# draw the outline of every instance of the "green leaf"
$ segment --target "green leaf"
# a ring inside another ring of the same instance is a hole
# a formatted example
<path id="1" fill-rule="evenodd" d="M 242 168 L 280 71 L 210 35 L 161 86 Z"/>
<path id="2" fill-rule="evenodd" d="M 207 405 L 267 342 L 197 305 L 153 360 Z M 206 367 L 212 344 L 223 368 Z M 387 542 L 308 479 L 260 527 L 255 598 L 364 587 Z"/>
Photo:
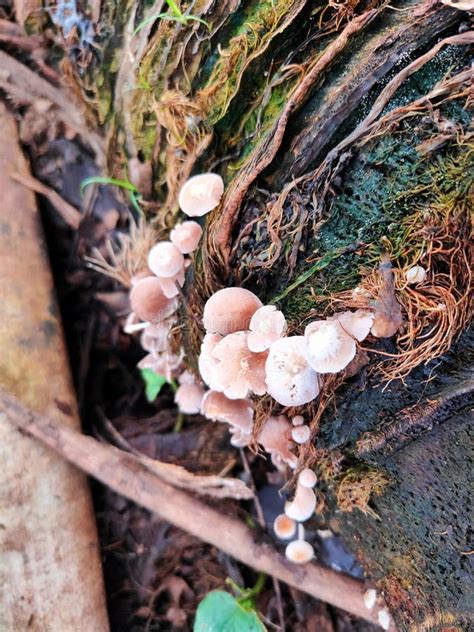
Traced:
<path id="1" fill-rule="evenodd" d="M 203 600 L 199 605 L 197 611 L 194 626 L 194 632 L 264 632 L 266 629 L 259 618 L 255 610 L 251 609 L 245 609 L 239 604 L 237 600 L 228 593 L 223 591 L 212 591 Z"/>
<path id="2" fill-rule="evenodd" d="M 156 373 L 156 372 L 148 368 L 144 368 L 146 369 L 141 369 L 142 378 L 145 384 L 145 394 L 148 402 L 153 402 L 156 398 L 160 392 L 163 385 L 167 383 L 167 381 L 165 377 Z"/>

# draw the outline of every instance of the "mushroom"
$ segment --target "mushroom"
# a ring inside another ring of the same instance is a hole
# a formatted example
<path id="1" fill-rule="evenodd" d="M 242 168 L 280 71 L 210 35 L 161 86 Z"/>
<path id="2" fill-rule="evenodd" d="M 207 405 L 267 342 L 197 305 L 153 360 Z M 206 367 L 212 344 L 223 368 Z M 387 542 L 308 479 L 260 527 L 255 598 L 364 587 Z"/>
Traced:
<path id="1" fill-rule="evenodd" d="M 287 559 L 294 563 L 301 564 L 307 563 L 313 559 L 314 555 L 314 550 L 311 544 L 307 541 L 298 539 L 288 544 L 285 550 L 285 555 Z"/>
<path id="2" fill-rule="evenodd" d="M 293 537 L 296 532 L 297 526 L 296 522 L 284 514 L 279 514 L 276 518 L 273 524 L 273 529 L 277 537 L 281 539 L 289 539 Z"/>
<path id="3" fill-rule="evenodd" d="M 179 273 L 184 267 L 184 259 L 183 255 L 173 243 L 169 241 L 161 241 L 151 248 L 148 255 L 148 265 L 151 271 L 158 277 L 162 277 L 166 278 L 173 277 Z"/>
<path id="4" fill-rule="evenodd" d="M 186 221 L 178 224 L 170 231 L 170 240 L 178 249 L 183 254 L 188 254 L 196 250 L 203 232 L 201 227 L 196 221 Z"/>
<path id="5" fill-rule="evenodd" d="M 312 322 L 305 328 L 306 354 L 310 366 L 319 373 L 336 373 L 345 368 L 354 357 L 356 352 L 356 346 L 354 338 L 345 331 L 339 321 L 334 320 L 330 321 L 326 320 Z"/>
<path id="6" fill-rule="evenodd" d="M 180 412 L 187 414 L 196 414 L 200 412 L 203 399 L 205 394 L 205 390 L 200 384 L 194 383 L 185 383 L 187 382 L 181 384 L 176 391 L 174 399 L 175 402 L 178 406 Z"/>
<path id="7" fill-rule="evenodd" d="M 223 194 L 224 188 L 224 184 L 222 179 L 218 174 L 208 173 L 204 173 L 192 177 L 186 181 L 180 191 L 178 201 L 181 209 L 187 216 L 202 216 L 214 209 L 219 203 Z"/>
<path id="8" fill-rule="evenodd" d="M 308 442 L 310 438 L 311 434 L 310 428 L 306 425 L 297 426 L 292 428 L 291 434 L 293 441 L 299 444 L 303 444 Z"/>
<path id="9" fill-rule="evenodd" d="M 150 369 L 154 371 L 158 374 L 164 376 L 168 382 L 177 377 L 182 371 L 182 367 L 183 353 L 175 354 L 165 351 L 166 352 L 156 354 L 150 353 L 143 358 L 137 365 L 139 369 Z"/>
<path id="10" fill-rule="evenodd" d="M 316 496 L 314 492 L 311 488 L 303 486 L 298 479 L 294 500 L 286 502 L 285 507 L 285 514 L 289 517 L 299 522 L 303 522 L 309 519 L 312 515 L 316 506 Z"/>
<path id="11" fill-rule="evenodd" d="M 263 305 L 255 294 L 243 288 L 232 287 L 219 290 L 209 298 L 204 307 L 203 322 L 206 331 L 210 333 L 217 333 L 225 335 L 240 331 L 248 330 L 251 318 L 256 311 Z"/>
<path id="12" fill-rule="evenodd" d="M 283 415 L 279 416 L 270 416 L 265 422 L 257 438 L 258 443 L 271 455 L 272 461 L 277 467 L 280 462 L 285 463 L 293 468 L 297 465 L 297 457 L 290 451 L 291 443 L 290 436 L 291 426 L 287 418 Z"/>
<path id="13" fill-rule="evenodd" d="M 311 489 L 316 485 L 317 481 L 317 477 L 314 471 L 308 468 L 304 468 L 300 473 L 298 477 L 298 484 L 306 488 Z"/>
<path id="14" fill-rule="evenodd" d="M 267 305 L 259 308 L 253 315 L 250 321 L 249 328 L 248 345 L 250 350 L 256 352 L 261 352 L 267 350 L 273 342 L 284 336 L 287 328 L 286 320 L 282 312 L 277 310 L 275 306 L 271 305 Z"/>
<path id="15" fill-rule="evenodd" d="M 304 424 L 304 417 L 301 415 L 297 415 L 292 418 L 292 422 L 293 426 L 300 426 Z"/>
<path id="16" fill-rule="evenodd" d="M 425 268 L 419 265 L 415 265 L 407 270 L 405 273 L 405 277 L 408 284 L 411 285 L 423 283 L 427 276 L 427 272 Z"/>
<path id="17" fill-rule="evenodd" d="M 379 611 L 377 616 L 379 624 L 384 630 L 388 631 L 390 627 L 391 621 L 391 617 L 389 612 L 387 608 L 384 608 Z"/>
<path id="18" fill-rule="evenodd" d="M 143 349 L 151 353 L 157 353 L 165 351 L 167 347 L 169 334 L 172 324 L 172 318 L 161 322 L 155 325 L 148 325 L 141 335 L 140 342 Z"/>
<path id="19" fill-rule="evenodd" d="M 253 428 L 253 417 L 254 413 L 251 401 L 246 399 L 229 399 L 222 393 L 211 390 L 206 393 L 203 399 L 201 407 L 201 413 L 207 418 L 211 420 L 224 422 L 234 427 L 250 439 Z"/>
<path id="20" fill-rule="evenodd" d="M 365 590 L 363 597 L 364 603 L 366 607 L 368 610 L 372 610 L 376 604 L 377 596 L 376 590 L 372 588 Z"/>
<path id="21" fill-rule="evenodd" d="M 213 352 L 216 346 L 223 338 L 220 334 L 206 334 L 201 345 L 200 354 L 198 362 L 199 370 L 202 380 L 213 390 L 219 390 L 219 386 L 217 382 L 219 375 L 218 369 L 219 365 L 219 360 L 213 356 Z"/>
<path id="22" fill-rule="evenodd" d="M 161 286 L 159 279 L 155 277 L 147 277 L 135 283 L 130 292 L 130 301 L 132 310 L 138 317 L 144 321 L 149 322 L 155 325 L 171 315 L 177 308 L 176 300 L 167 298 L 163 292 Z"/>
<path id="23" fill-rule="evenodd" d="M 337 320 L 341 325 L 345 332 L 360 342 L 364 340 L 369 333 L 374 321 L 374 313 L 367 310 L 360 309 L 354 312 L 348 311 L 338 313 L 328 319 L 329 320 Z"/>
<path id="24" fill-rule="evenodd" d="M 172 298 L 178 295 L 180 291 L 179 288 L 184 285 L 185 277 L 184 267 L 179 270 L 177 274 L 171 277 L 158 277 L 160 282 L 161 287 L 166 297 Z"/>
<path id="25" fill-rule="evenodd" d="M 213 383 L 218 386 L 217 390 L 221 391 L 228 397 L 232 399 L 244 399 L 251 393 L 262 395 L 266 393 L 265 370 L 266 353 L 253 353 L 249 350 L 247 342 L 248 332 L 240 331 L 225 336 L 214 348 L 212 352 L 213 357 L 219 362 L 213 374 Z"/>
<path id="26" fill-rule="evenodd" d="M 271 345 L 265 367 L 267 388 L 271 396 L 279 403 L 285 406 L 297 406 L 305 404 L 316 398 L 319 393 L 319 379 L 317 374 L 311 367 L 306 358 L 306 344 L 304 336 L 291 336 L 278 339 Z"/>

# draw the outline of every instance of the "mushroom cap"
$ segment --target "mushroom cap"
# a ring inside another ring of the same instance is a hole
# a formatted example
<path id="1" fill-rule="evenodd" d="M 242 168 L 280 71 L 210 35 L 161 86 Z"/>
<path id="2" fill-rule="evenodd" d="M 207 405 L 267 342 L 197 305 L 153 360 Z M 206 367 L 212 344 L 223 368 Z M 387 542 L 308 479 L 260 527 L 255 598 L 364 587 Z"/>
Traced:
<path id="1" fill-rule="evenodd" d="M 300 425 L 302 426 L 297 426 L 292 428 L 291 434 L 293 441 L 299 444 L 303 444 L 309 441 L 311 436 L 311 432 L 309 427 L 305 425 Z"/>
<path id="2" fill-rule="evenodd" d="M 202 235 L 203 230 L 197 222 L 193 221 L 186 221 L 178 224 L 170 231 L 170 240 L 178 249 L 183 254 L 188 254 L 196 250 Z"/>
<path id="3" fill-rule="evenodd" d="M 179 295 L 179 288 L 183 286 L 185 280 L 185 276 L 184 265 L 177 273 L 171 277 L 158 277 L 160 282 L 161 287 L 166 297 L 172 298 Z"/>
<path id="4" fill-rule="evenodd" d="M 286 558 L 294 563 L 301 564 L 307 563 L 313 559 L 314 555 L 314 550 L 311 544 L 304 540 L 295 540 L 288 544 L 285 550 L 285 554 Z"/>
<path id="5" fill-rule="evenodd" d="M 140 369 L 151 369 L 160 375 L 165 376 L 168 382 L 176 378 L 182 371 L 182 364 L 183 354 L 174 354 L 166 351 L 158 354 L 150 353 L 139 362 L 137 366 Z"/>
<path id="6" fill-rule="evenodd" d="M 390 627 L 391 621 L 391 617 L 389 612 L 387 608 L 384 608 L 379 611 L 377 616 L 379 624 L 384 630 L 388 631 Z"/>
<path id="7" fill-rule="evenodd" d="M 147 277 L 135 283 L 130 292 L 130 301 L 132 310 L 138 317 L 144 321 L 149 322 L 155 325 L 170 316 L 177 308 L 176 300 L 167 298 L 163 292 L 159 280 L 155 277 Z"/>
<path id="8" fill-rule="evenodd" d="M 184 370 L 178 378 L 179 385 L 180 384 L 193 384 L 197 383 L 195 375 L 190 371 L 188 370 Z"/>
<path id="9" fill-rule="evenodd" d="M 417 284 L 422 283 L 426 279 L 427 273 L 426 269 L 419 265 L 415 265 L 407 270 L 405 273 L 405 277 L 408 284 L 412 285 L 413 284 Z"/>
<path id="10" fill-rule="evenodd" d="M 180 191 L 178 201 L 181 209 L 187 216 L 202 216 L 214 209 L 219 204 L 224 191 L 224 183 L 222 179 L 218 174 L 210 173 L 204 173 L 189 178 L 184 184 Z"/>
<path id="11" fill-rule="evenodd" d="M 250 351 L 259 352 L 267 350 L 274 341 L 284 336 L 287 328 L 286 320 L 282 312 L 277 310 L 275 306 L 271 305 L 267 305 L 259 308 L 253 315 L 250 321 L 249 328 L 248 344 Z"/>
<path id="12" fill-rule="evenodd" d="M 203 322 L 205 328 L 207 332 L 225 335 L 239 331 L 248 330 L 251 318 L 256 311 L 263 305 L 255 294 L 243 288 L 235 287 L 230 287 L 219 290 L 209 298 L 204 307 Z"/>
<path id="13" fill-rule="evenodd" d="M 171 241 L 161 241 L 151 248 L 148 255 L 148 265 L 151 271 L 157 276 L 167 278 L 175 276 L 184 266 L 184 259 L 183 255 Z"/>
<path id="14" fill-rule="evenodd" d="M 218 343 L 222 340 L 222 336 L 218 334 L 206 334 L 202 342 L 198 364 L 200 375 L 204 382 L 213 390 L 220 390 L 220 387 L 218 383 L 219 371 L 218 373 L 219 360 L 213 356 L 213 352 Z"/>
<path id="15" fill-rule="evenodd" d="M 360 342 L 364 340 L 369 333 L 374 321 L 374 313 L 367 310 L 360 309 L 354 312 L 348 311 L 336 314 L 328 320 L 337 320 L 348 334 Z"/>
<path id="16" fill-rule="evenodd" d="M 253 420 L 254 412 L 252 402 L 246 399 L 229 399 L 222 393 L 210 390 L 206 393 L 203 399 L 201 407 L 201 413 L 207 418 L 214 421 L 219 421 L 227 423 L 236 428 L 247 435 L 251 435 L 253 427 Z"/>
<path id="17" fill-rule="evenodd" d="M 311 367 L 306 358 L 306 344 L 304 336 L 291 336 L 278 339 L 270 347 L 265 369 L 267 388 L 270 395 L 279 403 L 285 406 L 296 406 L 305 404 L 316 398 L 319 393 L 319 379 L 317 374 Z"/>
<path id="18" fill-rule="evenodd" d="M 175 394 L 174 402 L 178 405 L 180 412 L 187 414 L 196 414 L 200 412 L 202 403 L 205 393 L 204 389 L 201 385 L 194 383 L 183 383 L 178 388 Z"/>
<path id="19" fill-rule="evenodd" d="M 294 499 L 286 503 L 285 504 L 285 514 L 289 517 L 299 522 L 303 522 L 307 520 L 312 516 L 316 506 L 316 496 L 314 492 L 311 488 L 305 487 L 298 482 Z"/>
<path id="20" fill-rule="evenodd" d="M 368 588 L 364 593 L 363 597 L 364 603 L 366 607 L 368 610 L 372 610 L 376 603 L 377 597 L 377 593 L 375 589 L 373 588 Z"/>
<path id="21" fill-rule="evenodd" d="M 298 426 L 302 426 L 304 423 L 304 417 L 301 415 L 297 415 L 292 418 L 292 422 L 293 426 L 297 427 Z"/>
<path id="22" fill-rule="evenodd" d="M 155 325 L 148 325 L 140 337 L 140 343 L 143 349 L 151 353 L 158 353 L 163 351 L 167 348 L 170 329 L 172 325 L 172 319 L 161 322 Z"/>
<path id="23" fill-rule="evenodd" d="M 249 350 L 247 341 L 249 333 L 240 331 L 225 336 L 214 348 L 211 355 L 219 362 L 213 373 L 213 383 L 218 385 L 217 390 L 221 391 L 228 397 L 232 399 L 244 399 L 251 393 L 262 395 L 266 393 L 265 371 L 266 353 L 254 353 Z"/>
<path id="24" fill-rule="evenodd" d="M 298 484 L 303 487 L 311 489 L 316 485 L 317 481 L 317 477 L 314 471 L 308 468 L 304 468 L 300 473 L 298 477 Z"/>
<path id="25" fill-rule="evenodd" d="M 278 538 L 283 539 L 287 539 L 291 538 L 295 535 L 297 527 L 296 522 L 287 516 L 284 513 L 277 516 L 273 524 L 273 528 L 275 533 Z"/>
<path id="26" fill-rule="evenodd" d="M 290 435 L 292 426 L 284 415 L 278 416 L 270 416 L 264 423 L 260 432 L 257 437 L 258 442 L 271 456 L 276 455 L 288 465 L 293 466 L 296 462 L 296 456 L 290 451 L 291 443 Z"/>
<path id="27" fill-rule="evenodd" d="M 338 321 L 334 320 L 323 320 L 310 323 L 305 329 L 306 353 L 308 361 L 312 368 L 319 373 L 336 373 L 344 369 L 354 357 L 356 352 L 356 347 L 355 340 L 346 332 Z"/>

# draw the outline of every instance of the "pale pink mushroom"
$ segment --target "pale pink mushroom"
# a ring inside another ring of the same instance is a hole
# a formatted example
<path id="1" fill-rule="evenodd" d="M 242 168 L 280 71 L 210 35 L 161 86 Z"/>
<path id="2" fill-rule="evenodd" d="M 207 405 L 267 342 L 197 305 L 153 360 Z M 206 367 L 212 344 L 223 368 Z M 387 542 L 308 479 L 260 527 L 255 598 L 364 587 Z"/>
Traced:
<path id="1" fill-rule="evenodd" d="M 196 221 L 186 221 L 178 224 L 170 231 L 170 240 L 178 249 L 181 253 L 186 254 L 193 252 L 197 248 L 203 232 L 201 227 Z"/>
<path id="2" fill-rule="evenodd" d="M 377 593 L 375 589 L 373 588 L 368 588 L 364 593 L 363 597 L 364 603 L 366 607 L 368 610 L 372 610 L 374 607 L 376 603 L 377 599 Z"/>
<path id="3" fill-rule="evenodd" d="M 316 485 L 317 481 L 317 477 L 314 471 L 309 468 L 304 468 L 300 473 L 298 477 L 298 484 L 304 487 L 308 488 L 312 488 Z"/>
<path id="4" fill-rule="evenodd" d="M 267 388 L 271 396 L 279 403 L 285 406 L 297 406 L 305 404 L 316 398 L 319 393 L 319 379 L 317 374 L 311 367 L 306 358 L 306 344 L 303 336 L 291 336 L 277 340 L 271 345 L 265 367 Z"/>
<path id="5" fill-rule="evenodd" d="M 214 209 L 219 204 L 223 194 L 224 188 L 224 184 L 222 179 L 218 174 L 210 173 L 204 173 L 192 177 L 186 181 L 180 191 L 178 201 L 181 209 L 187 216 L 202 216 Z"/>
<path id="6" fill-rule="evenodd" d="M 231 426 L 231 432 L 237 443 L 232 443 L 241 447 L 249 444 L 252 435 L 254 410 L 251 401 L 246 399 L 234 400 L 228 398 L 222 393 L 211 390 L 206 393 L 203 399 L 201 407 L 201 413 L 207 418 L 214 421 L 219 421 L 227 423 Z"/>
<path id="7" fill-rule="evenodd" d="M 204 307 L 203 322 L 206 331 L 210 333 L 217 333 L 225 335 L 239 331 L 248 330 L 251 318 L 256 311 L 263 305 L 255 294 L 243 288 L 233 287 L 229 287 L 218 291 L 209 298 Z"/>
<path id="8" fill-rule="evenodd" d="M 161 322 L 156 325 L 148 325 L 141 335 L 140 342 L 143 349 L 151 353 L 155 353 L 163 352 L 167 348 L 169 333 L 173 323 L 172 318 Z"/>
<path id="9" fill-rule="evenodd" d="M 330 321 L 326 320 L 312 322 L 305 328 L 306 354 L 308 361 L 312 368 L 319 373 L 336 373 L 345 368 L 354 357 L 356 352 L 356 346 L 355 339 L 349 334 L 344 329 L 338 321 L 334 320 Z"/>
<path id="10" fill-rule="evenodd" d="M 213 352 L 216 346 L 223 338 L 220 334 L 206 334 L 201 345 L 199 360 L 198 362 L 199 370 L 202 380 L 213 390 L 218 390 L 219 388 L 218 382 L 219 374 L 219 360 L 213 356 Z"/>
<path id="11" fill-rule="evenodd" d="M 287 324 L 284 316 L 282 312 L 277 310 L 275 306 L 271 305 L 267 305 L 260 308 L 254 313 L 250 321 L 249 328 L 248 345 L 250 350 L 256 352 L 261 352 L 266 350 L 278 339 L 284 336 L 287 328 Z"/>
<path id="12" fill-rule="evenodd" d="M 180 294 L 179 288 L 184 285 L 185 277 L 184 267 L 179 270 L 177 274 L 171 277 L 158 277 L 160 282 L 161 287 L 166 297 L 172 298 Z"/>
<path id="13" fill-rule="evenodd" d="M 273 524 L 273 528 L 275 533 L 278 538 L 283 539 L 289 539 L 293 537 L 296 532 L 297 526 L 296 522 L 287 516 L 284 513 L 277 516 Z"/>
<path id="14" fill-rule="evenodd" d="M 123 327 L 123 331 L 127 334 L 133 334 L 145 330 L 149 326 L 149 322 L 144 322 L 140 319 L 138 317 L 134 312 L 130 312 L 127 317 Z"/>
<path id="15" fill-rule="evenodd" d="M 292 445 L 291 440 L 291 425 L 285 415 L 279 416 L 270 416 L 265 422 L 257 438 L 258 443 L 271 455 L 272 461 L 276 466 L 281 461 L 293 468 L 297 465 L 297 459 L 290 449 Z"/>
<path id="16" fill-rule="evenodd" d="M 180 384 L 193 384 L 197 383 L 195 375 L 190 371 L 189 370 L 185 370 L 178 378 L 179 385 Z"/>
<path id="17" fill-rule="evenodd" d="M 297 426 L 292 428 L 291 435 L 294 442 L 300 444 L 304 444 L 309 441 L 311 436 L 311 432 L 309 427 L 305 425 L 300 425 L 302 426 Z"/>
<path id="18" fill-rule="evenodd" d="M 367 310 L 360 309 L 354 312 L 348 311 L 336 314 L 327 320 L 337 320 L 348 334 L 360 342 L 364 340 L 369 333 L 374 321 L 374 313 Z"/>
<path id="19" fill-rule="evenodd" d="M 302 426 L 304 423 L 304 417 L 301 415 L 297 415 L 292 418 L 292 422 L 293 426 Z"/>
<path id="20" fill-rule="evenodd" d="M 139 369 L 150 369 L 154 371 L 158 374 L 164 376 L 168 382 L 178 377 L 182 370 L 183 353 L 175 354 L 168 351 L 164 352 L 155 354 L 151 353 L 144 357 L 137 365 Z"/>
<path id="21" fill-rule="evenodd" d="M 170 278 L 178 274 L 180 270 L 184 268 L 184 259 L 183 255 L 171 241 L 161 241 L 152 247 L 148 255 L 148 265 L 151 271 L 158 277 Z"/>
<path id="22" fill-rule="evenodd" d="M 266 392 L 265 371 L 266 353 L 253 353 L 249 350 L 247 341 L 248 332 L 240 331 L 225 336 L 214 348 L 212 352 L 213 357 L 219 362 L 213 374 L 213 383 L 218 385 L 218 389 L 231 399 L 244 399 L 251 393 L 262 395 Z"/>
<path id="23" fill-rule="evenodd" d="M 308 562 L 312 560 L 314 556 L 314 550 L 311 544 L 304 540 L 295 540 L 288 545 L 285 550 L 285 555 L 287 559 L 294 563 L 299 564 L 303 564 Z"/>
<path id="24" fill-rule="evenodd" d="M 159 323 L 171 315 L 177 308 L 176 300 L 167 298 L 162 291 L 159 280 L 155 277 L 146 277 L 135 284 L 130 291 L 130 301 L 132 310 L 141 320 L 155 324 Z"/>
<path id="25" fill-rule="evenodd" d="M 299 522 L 303 522 L 309 519 L 312 515 L 316 506 L 316 496 L 314 492 L 310 487 L 306 487 L 298 480 L 294 499 L 285 503 L 285 514 L 289 517 Z"/>
<path id="26" fill-rule="evenodd" d="M 201 385 L 194 383 L 183 383 L 178 388 L 175 394 L 174 402 L 178 405 L 180 412 L 187 414 L 196 414 L 200 412 L 202 403 L 205 393 L 204 389 Z"/>

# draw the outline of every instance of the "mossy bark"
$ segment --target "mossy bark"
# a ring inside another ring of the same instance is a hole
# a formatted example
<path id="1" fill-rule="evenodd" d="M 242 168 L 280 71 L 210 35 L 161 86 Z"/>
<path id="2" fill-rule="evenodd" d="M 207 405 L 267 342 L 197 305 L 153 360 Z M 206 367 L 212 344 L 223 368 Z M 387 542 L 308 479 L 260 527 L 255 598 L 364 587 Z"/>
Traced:
<path id="1" fill-rule="evenodd" d="M 207 295 L 223 285 L 241 284 L 257 292 L 264 301 L 277 302 L 288 317 L 292 332 L 300 332 L 308 318 L 342 307 L 360 306 L 350 292 L 360 284 L 368 303 L 376 298 L 376 271 L 382 250 L 388 252 L 397 275 L 397 297 L 404 310 L 405 330 L 391 340 L 371 343 L 368 368 L 337 387 L 337 413 L 333 406 L 317 413 L 315 445 L 323 463 L 336 453 L 344 460 L 325 477 L 326 518 L 349 542 L 387 598 L 400 629 L 437 629 L 447 625 L 467 630 L 473 607 L 466 567 L 469 560 L 467 487 L 471 461 L 467 440 L 469 403 L 468 335 L 458 340 L 470 317 L 468 255 L 469 219 L 473 169 L 469 83 L 469 44 L 472 40 L 467 14 L 430 1 L 400 0 L 387 6 L 375 0 L 334 3 L 272 0 L 182 2 L 183 13 L 206 20 L 209 28 L 194 20 L 142 20 L 167 9 L 165 3 L 103 3 L 101 52 L 78 81 L 84 87 L 109 138 L 109 175 L 125 176 L 129 165 L 153 177 L 144 188 L 150 220 L 160 227 L 173 225 L 179 186 L 194 170 L 219 171 L 227 182 L 223 204 L 206 219 L 206 243 L 196 258 L 193 281 L 186 286 L 189 304 L 197 316 Z M 344 504 L 345 512 L 340 512 L 341 486 L 349 472 L 359 486 L 374 480 L 373 472 L 380 472 L 385 484 L 366 506 Z M 428 284 L 414 291 L 403 284 L 403 270 L 417 262 L 429 266 Z M 195 361 L 200 334 L 199 325 L 184 338 L 191 364 Z M 389 376 L 405 378 L 387 383 Z"/>

